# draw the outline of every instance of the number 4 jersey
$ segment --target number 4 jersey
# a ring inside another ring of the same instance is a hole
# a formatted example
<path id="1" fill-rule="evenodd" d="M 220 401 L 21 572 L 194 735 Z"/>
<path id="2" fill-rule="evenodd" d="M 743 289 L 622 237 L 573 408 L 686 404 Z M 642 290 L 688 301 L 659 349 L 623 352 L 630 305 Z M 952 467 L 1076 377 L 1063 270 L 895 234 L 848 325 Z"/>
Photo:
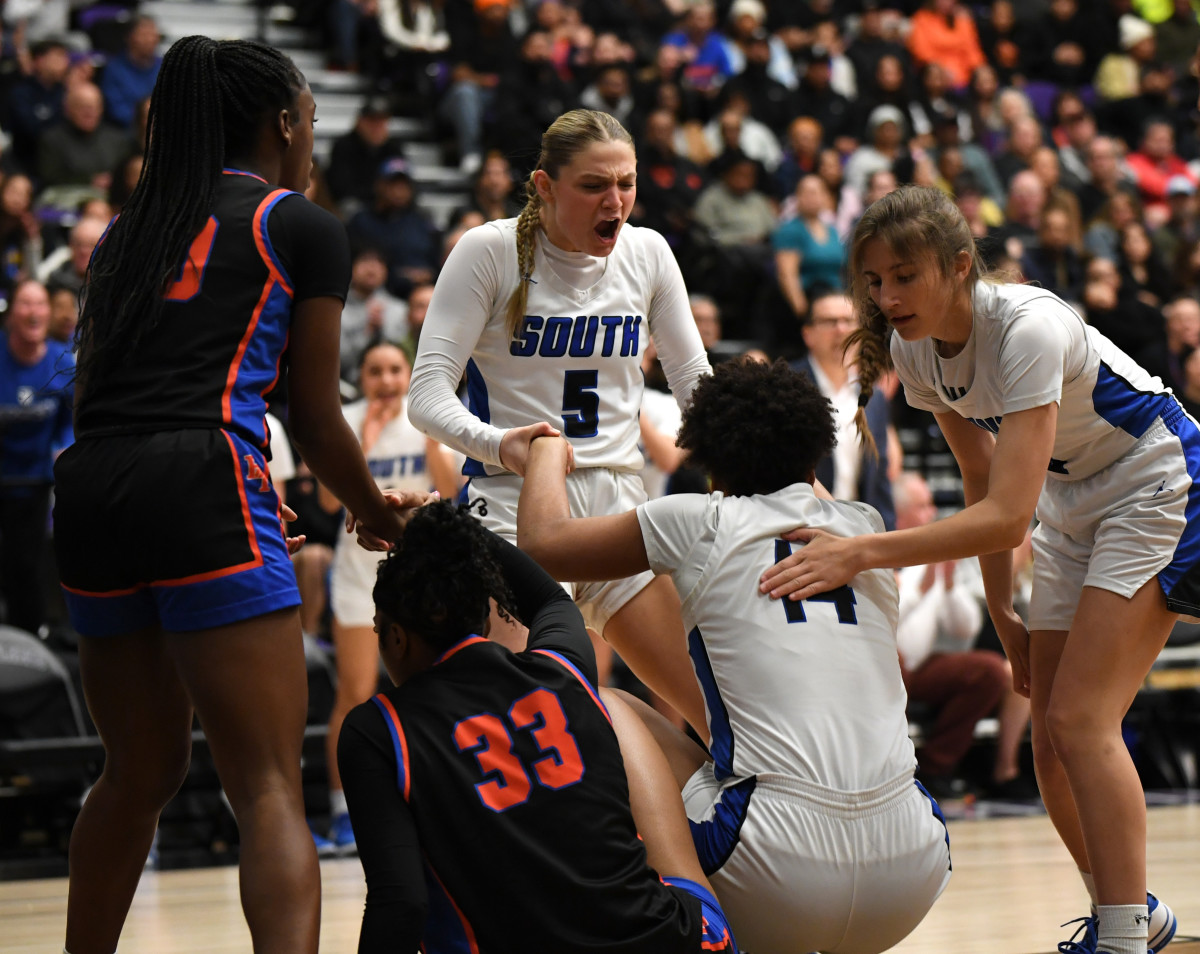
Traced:
<path id="1" fill-rule="evenodd" d="M 525 315 L 513 335 L 506 320 L 507 303 L 518 282 L 515 218 L 488 223 L 468 231 L 452 251 L 440 276 L 422 332 L 409 395 L 409 415 L 419 429 L 469 457 L 463 472 L 473 476 L 500 474 L 499 444 L 505 430 L 545 420 L 560 429 L 574 447 L 576 466 L 632 471 L 641 469 L 638 417 L 643 386 L 641 359 L 650 333 L 675 398 L 684 407 L 698 377 L 711 371 L 691 314 L 679 268 L 663 237 L 651 230 L 624 225 L 613 252 L 606 259 L 557 249 L 539 232 Z M 455 391 L 465 371 L 470 411 L 457 400 Z"/>
<path id="2" fill-rule="evenodd" d="M 809 484 L 798 483 L 766 496 L 732 497 L 721 494 L 668 496 L 640 506 L 637 511 L 650 564 L 656 573 L 670 573 L 680 596 L 690 653 L 707 702 L 715 776 L 719 779 L 765 774 L 784 775 L 834 790 L 853 792 L 872 789 L 914 770 L 915 760 L 905 715 L 906 695 L 901 679 L 895 637 L 898 609 L 897 588 L 891 570 L 868 570 L 837 590 L 800 602 L 773 600 L 758 591 L 760 575 L 799 544 L 788 544 L 780 535 L 799 526 L 822 529 L 844 537 L 884 531 L 879 513 L 864 504 L 818 499 Z"/>
<path id="3" fill-rule="evenodd" d="M 268 445 L 264 395 L 279 379 L 282 355 L 286 348 L 294 305 L 303 299 L 328 296 L 345 300 L 350 274 L 349 249 L 343 226 L 335 217 L 298 194 L 273 187 L 256 175 L 226 169 L 219 182 L 213 212 L 193 242 L 175 280 L 167 289 L 159 320 L 145 329 L 133 352 L 101 380 L 94 381 L 77 413 L 76 438 L 103 434 L 149 432 L 194 428 L 226 428 L 266 452 Z"/>

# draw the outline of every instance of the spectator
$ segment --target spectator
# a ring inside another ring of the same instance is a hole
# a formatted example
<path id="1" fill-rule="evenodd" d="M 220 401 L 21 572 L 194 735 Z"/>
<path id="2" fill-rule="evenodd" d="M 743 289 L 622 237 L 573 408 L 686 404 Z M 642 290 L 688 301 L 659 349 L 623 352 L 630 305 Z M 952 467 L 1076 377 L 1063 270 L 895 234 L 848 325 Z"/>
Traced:
<path id="1" fill-rule="evenodd" d="M 61 122 L 44 132 L 39 147 L 38 173 L 45 186 L 70 185 L 90 185 L 106 191 L 111 182 L 111 171 L 130 150 L 131 142 L 128 134 L 103 123 L 104 107 L 103 95 L 96 86 L 90 83 L 74 87 L 67 91 L 63 102 L 64 116 Z"/>
<path id="2" fill-rule="evenodd" d="M 729 34 L 725 42 L 733 77 L 741 76 L 755 62 L 766 77 L 788 89 L 793 89 L 797 85 L 796 74 L 792 58 L 781 38 L 766 31 L 767 10 L 763 0 L 735 0 L 728 10 Z M 767 117 L 759 115 L 765 122 Z"/>
<path id="3" fill-rule="evenodd" d="M 115 212 L 119 212 L 131 195 L 139 180 L 144 162 L 144 156 L 141 151 L 131 153 L 121 160 L 113 171 L 108 192 L 108 201 Z"/>
<path id="4" fill-rule="evenodd" d="M 880 58 L 872 75 L 872 81 L 868 84 L 864 77 L 864 97 L 862 115 L 870 116 L 880 106 L 893 106 L 903 114 L 906 130 L 916 129 L 917 123 L 914 106 L 914 95 L 900 58 L 889 54 Z"/>
<path id="5" fill-rule="evenodd" d="M 744 67 L 724 85 L 722 96 L 726 99 L 735 92 L 749 104 L 748 113 L 766 125 L 776 137 L 782 135 L 789 121 L 793 118 L 791 89 L 770 73 L 771 39 L 764 30 L 759 29 L 742 40 L 739 49 L 743 51 Z M 741 2 L 761 5 L 760 0 L 739 0 Z M 792 87 L 796 84 L 793 70 Z"/>
<path id="6" fill-rule="evenodd" d="M 1094 75 L 1104 53 L 1105 41 L 1092 10 L 1083 10 L 1078 0 L 1050 0 L 1047 9 L 1033 23 L 1029 32 L 1028 77 L 1065 88 L 1077 88 L 1088 84 Z"/>
<path id="7" fill-rule="evenodd" d="M 955 148 L 959 150 L 965 171 L 970 172 L 989 198 L 998 203 L 1004 200 L 1004 188 L 999 179 L 991 158 L 986 151 L 977 143 L 963 140 L 961 124 L 957 115 L 943 114 L 934 117 L 933 130 L 936 144 L 935 155 L 939 155 L 946 149 Z"/>
<path id="8" fill-rule="evenodd" d="M 1022 258 L 1028 246 L 1035 242 L 1046 202 L 1046 188 L 1036 174 L 1026 169 L 1013 176 L 1008 193 L 1008 200 L 1005 210 L 1005 223 L 990 231 L 990 237 L 996 242 L 1003 246 L 1004 252 L 1011 258 L 1018 261 Z"/>
<path id="9" fill-rule="evenodd" d="M 945 69 L 937 63 L 930 63 L 921 68 L 917 93 L 912 109 L 914 121 L 913 134 L 919 138 L 916 144 L 926 149 L 933 144 L 936 126 L 950 122 L 959 123 L 959 115 L 963 105 L 962 98 L 948 87 L 948 75 Z M 964 113 L 962 121 L 965 128 L 967 121 Z"/>
<path id="10" fill-rule="evenodd" d="M 877 106 L 871 113 L 867 123 L 867 142 L 854 151 L 845 167 L 846 185 L 858 195 L 862 195 L 870 173 L 882 169 L 893 169 L 897 161 L 909 154 L 903 142 L 905 133 L 905 120 L 900 110 L 892 105 Z"/>
<path id="11" fill-rule="evenodd" d="M 677 252 L 684 246 L 693 223 L 693 208 L 706 181 L 704 172 L 694 163 L 676 152 L 677 129 L 675 119 L 669 111 L 660 109 L 652 112 L 647 118 L 642 145 L 638 153 L 638 201 L 635 213 L 640 209 L 641 224 L 654 229 L 664 235 Z"/>
<path id="12" fill-rule="evenodd" d="M 713 96 L 734 70 L 724 39 L 716 29 L 716 6 L 708 0 L 697 0 L 688 6 L 680 29 L 667 34 L 663 38 L 663 44 L 677 47 L 683 52 L 683 76 L 687 85 L 703 94 Z"/>
<path id="13" fill-rule="evenodd" d="M 1091 181 L 1087 165 L 1087 150 L 1098 134 L 1094 117 L 1077 94 L 1064 92 L 1057 98 L 1054 111 L 1055 121 L 1051 133 L 1051 139 L 1057 151 L 1064 174 L 1074 191 L 1078 194 L 1084 183 Z"/>
<path id="14" fill-rule="evenodd" d="M 357 385 L 359 368 L 362 357 L 369 345 L 380 340 L 396 342 L 402 341 L 408 332 L 407 305 L 387 292 L 385 285 L 388 274 L 388 267 L 384 255 L 375 248 L 363 248 L 353 258 L 350 285 L 342 312 L 340 345 L 341 379 Z"/>
<path id="15" fill-rule="evenodd" d="M 374 196 L 374 181 L 383 163 L 402 154 L 402 144 L 390 135 L 388 127 L 392 109 L 387 98 L 380 95 L 373 95 L 364 100 L 353 128 L 334 141 L 326 180 L 331 195 L 343 209 L 356 211 L 359 206 L 369 204 Z"/>
<path id="16" fill-rule="evenodd" d="M 450 50 L 455 61 L 451 69 L 451 84 L 438 107 L 442 117 L 455 128 L 461 172 L 474 173 L 482 163 L 484 122 L 488 110 L 496 100 L 496 89 L 504 70 L 517 59 L 518 45 L 509 23 L 510 0 L 474 0 L 473 14 L 448 23 L 451 40 Z"/>
<path id="17" fill-rule="evenodd" d="M 722 323 L 720 310 L 717 304 L 710 296 L 695 293 L 689 296 L 689 302 L 694 320 L 706 352 L 711 353 L 722 337 Z"/>
<path id="18" fill-rule="evenodd" d="M 1200 43 L 1200 22 L 1189 0 L 1173 0 L 1170 16 L 1155 25 L 1155 46 L 1158 59 L 1172 69 L 1176 76 L 1182 77 L 1188 75 L 1191 62 Z"/>
<path id="19" fill-rule="evenodd" d="M 967 87 L 972 71 L 986 62 L 979 41 L 973 18 L 967 9 L 953 0 L 927 0 L 926 5 L 912 16 L 908 44 L 909 51 L 917 68 L 934 61 L 947 70 L 952 87 L 960 89 Z"/>
<path id="20" fill-rule="evenodd" d="M 157 50 L 161 37 L 155 21 L 151 16 L 139 15 L 132 20 L 127 37 L 125 51 L 109 59 L 105 66 L 100 86 L 106 107 L 106 116 L 114 125 L 124 129 L 132 129 L 137 117 L 139 104 L 151 96 L 161 63 Z"/>
<path id="21" fill-rule="evenodd" d="M 1136 199 L 1138 189 L 1126 178 L 1121 166 L 1118 145 L 1114 139 L 1106 136 L 1097 136 L 1083 149 L 1088 177 L 1079 192 L 1082 219 L 1088 225 L 1096 216 L 1104 205 L 1119 192 Z"/>
<path id="22" fill-rule="evenodd" d="M 7 176 L 0 187 L 0 276 L 0 285 L 7 294 L 20 281 L 34 276 L 41 263 L 45 244 L 43 232 L 32 209 L 33 185 L 29 177 L 21 174 Z"/>
<path id="23" fill-rule="evenodd" d="M 846 50 L 846 55 L 853 66 L 861 94 L 865 94 L 863 87 L 868 78 L 876 76 L 877 65 L 884 56 L 893 56 L 901 66 L 902 75 L 909 63 L 908 52 L 902 44 L 884 34 L 884 17 L 881 0 L 864 0 L 857 34 Z"/>
<path id="24" fill-rule="evenodd" d="M 776 278 L 784 298 L 797 320 L 803 320 L 808 313 L 811 295 L 823 290 L 843 288 L 842 272 L 846 250 L 837 232 L 826 220 L 832 210 L 832 200 L 825 182 L 815 175 L 808 175 L 801 179 L 796 191 L 797 217 L 781 224 L 772 237 Z"/>
<path id="25" fill-rule="evenodd" d="M 1165 336 L 1162 340 L 1151 342 L 1138 353 L 1138 363 L 1178 393 L 1187 385 L 1187 378 L 1183 363 L 1184 354 L 1190 349 L 1200 347 L 1200 301 L 1188 294 L 1177 298 L 1167 304 L 1163 309 L 1165 320 Z"/>
<path id="26" fill-rule="evenodd" d="M 425 214 L 415 205 L 415 188 L 406 160 L 395 157 L 384 162 L 375 179 L 375 200 L 372 206 L 357 213 L 346 226 L 352 246 L 378 248 L 385 256 L 388 267 L 387 289 L 393 294 L 404 297 L 413 285 L 431 282 L 435 276 L 440 248 L 436 230 Z"/>
<path id="27" fill-rule="evenodd" d="M 1011 126 L 1007 146 L 1001 154 L 996 157 L 994 164 L 996 172 L 1005 188 L 1009 188 L 1016 173 L 1029 168 L 1034 153 L 1044 142 L 1041 125 L 1037 119 L 1031 116 L 1022 116 L 1015 119 Z"/>
<path id="28" fill-rule="evenodd" d="M 419 342 L 421 332 L 433 293 L 434 285 L 429 283 L 415 284 L 408 296 L 408 334 L 401 342 L 405 347 L 406 353 L 415 356 Z"/>
<path id="29" fill-rule="evenodd" d="M 992 155 L 998 154 L 1005 138 L 1007 127 L 1002 117 L 1000 107 L 1000 87 L 996 71 L 989 65 L 984 65 L 974 71 L 968 90 L 968 107 L 971 129 L 971 138 Z M 1022 95 L 1013 90 L 1016 95 Z"/>
<path id="30" fill-rule="evenodd" d="M 787 141 L 781 162 L 775 173 L 776 184 L 780 194 L 785 195 L 793 194 L 801 178 L 805 175 L 815 173 L 823 141 L 823 129 L 816 120 L 806 116 L 801 116 L 792 120 L 787 129 Z"/>
<path id="31" fill-rule="evenodd" d="M 848 154 L 858 145 L 860 120 L 858 111 L 850 101 L 832 87 L 832 55 L 830 49 L 815 43 L 806 53 L 807 65 L 793 98 L 793 114 L 813 117 L 818 121 L 825 133 L 826 140 L 844 154 Z"/>
<path id="32" fill-rule="evenodd" d="M 695 207 L 695 219 L 707 228 L 715 241 L 727 250 L 758 247 L 763 248 L 776 224 L 775 211 L 768 198 L 755 188 L 757 166 L 750 157 L 736 149 L 726 151 L 718 161 L 720 178 L 701 193 Z"/>
<path id="33" fill-rule="evenodd" d="M 522 200 L 516 193 L 516 184 L 509 161 L 501 152 L 493 150 L 487 154 L 480 169 L 474 178 L 472 191 L 469 202 L 453 214 L 452 219 L 458 219 L 467 211 L 478 211 L 486 221 L 516 217 L 522 209 Z"/>
<path id="34" fill-rule="evenodd" d="M 0 352 L 0 567 L 0 589 L 7 607 L 6 623 L 36 635 L 44 620 L 42 571 L 55 456 L 73 442 L 72 424 L 74 360 L 68 347 L 47 338 L 51 307 L 45 287 L 30 279 L 17 286 L 5 325 L 7 338 Z"/>
<path id="35" fill-rule="evenodd" d="M 71 289 L 77 296 L 83 286 L 88 266 L 94 250 L 104 233 L 108 223 L 108 219 L 89 216 L 84 216 L 71 230 L 67 248 L 68 256 L 58 264 L 57 256 L 47 259 L 43 266 L 46 284 Z"/>
<path id="36" fill-rule="evenodd" d="M 53 284 L 47 287 L 50 305 L 50 314 L 48 330 L 48 338 L 65 345 L 74 353 L 75 347 L 75 334 L 79 313 L 79 304 L 78 293 L 67 287 Z"/>
<path id="37" fill-rule="evenodd" d="M 445 27 L 441 0 L 379 0 L 378 27 L 385 46 L 384 59 L 388 61 L 383 67 L 385 76 L 393 82 L 399 91 L 424 97 L 432 96 L 433 84 L 430 69 L 450 46 L 450 37 Z"/>
<path id="38" fill-rule="evenodd" d="M 1078 234 L 1082 234 L 1082 217 L 1078 200 L 1072 183 L 1063 181 L 1063 175 L 1056 151 L 1048 146 L 1042 146 L 1034 151 L 1030 161 L 1030 168 L 1046 188 L 1047 206 L 1056 206 L 1064 208 L 1070 213 L 1073 231 Z"/>
<path id="39" fill-rule="evenodd" d="M 792 368 L 806 374 L 832 404 L 837 437 L 832 453 L 817 463 L 816 477 L 836 499 L 855 500 L 868 504 L 878 511 L 887 529 L 896 529 L 896 516 L 888 476 L 888 401 L 881 388 L 873 393 L 866 407 L 868 425 L 879 452 L 877 457 L 864 447 L 854 422 L 860 395 L 855 348 L 847 349 L 848 338 L 857 326 L 852 302 L 842 291 L 829 289 L 815 293 L 801 332 L 809 354 L 803 359 L 792 363 Z"/>
<path id="40" fill-rule="evenodd" d="M 629 74 L 625 65 L 610 64 L 598 69 L 593 83 L 584 88 L 579 97 L 581 105 L 586 108 L 608 113 L 624 125 L 629 126 L 635 106 Z"/>
<path id="41" fill-rule="evenodd" d="M 1161 311 L 1136 297 L 1133 290 L 1124 284 L 1124 277 L 1114 261 L 1098 257 L 1090 260 L 1087 264 L 1083 300 L 1087 321 L 1125 353 L 1136 354 L 1165 339 L 1165 328 Z"/>
<path id="42" fill-rule="evenodd" d="M 1147 120 L 1139 149 L 1128 156 L 1126 161 L 1143 204 L 1146 221 L 1152 226 L 1162 225 L 1169 213 L 1166 200 L 1168 182 L 1175 176 L 1181 176 L 1195 184 L 1196 178 L 1186 163 L 1175 151 L 1175 135 L 1173 125 L 1164 118 L 1157 117 Z"/>
<path id="43" fill-rule="evenodd" d="M 917 754 L 920 780 L 936 799 L 960 794 L 953 776 L 972 742 L 977 722 L 999 708 L 1001 727 L 989 793 L 995 797 L 1037 799 L 1036 785 L 1020 775 L 1019 750 L 1030 716 L 1030 701 L 1011 690 L 1011 668 L 1001 653 L 971 648 L 981 630 L 983 613 L 968 579 L 970 567 L 957 560 L 936 564 L 906 567 L 897 573 L 900 596 L 900 619 L 897 640 L 910 707 L 914 703 L 934 707 L 934 719 Z M 930 488 L 919 474 L 903 472 L 895 484 L 897 530 L 927 525 L 937 517 Z"/>
<path id="44" fill-rule="evenodd" d="M 1000 82 L 1007 86 L 1023 80 L 1027 69 L 1029 52 L 1029 33 L 1018 20 L 1011 0 L 993 0 L 989 9 L 990 16 L 980 21 L 978 28 L 981 48 L 988 62 L 988 69 L 992 70 Z M 972 76 L 981 69 L 977 67 Z"/>
<path id="45" fill-rule="evenodd" d="M 1151 234 L 1157 256 L 1161 262 L 1173 265 L 1177 260 L 1180 249 L 1200 238 L 1200 222 L 1197 217 L 1196 186 L 1189 178 L 1176 176 L 1168 180 L 1167 191 L 1168 215 L 1166 222 Z"/>
<path id="46" fill-rule="evenodd" d="M 1139 89 L 1140 70 L 1155 59 L 1155 36 L 1153 27 L 1139 17 L 1127 13 L 1121 16 L 1118 24 L 1120 52 L 1108 52 L 1099 64 L 1093 81 L 1098 95 L 1109 102 L 1136 96 Z"/>
<path id="47" fill-rule="evenodd" d="M 1081 242 L 1077 223 L 1066 208 L 1052 205 L 1045 210 L 1038 230 L 1037 243 L 1027 248 L 1020 265 L 1026 281 L 1039 284 L 1070 303 L 1081 301 L 1085 273 L 1081 252 Z"/>
<path id="48" fill-rule="evenodd" d="M 1156 253 L 1144 223 L 1139 220 L 1126 224 L 1120 233 L 1118 266 L 1122 274 L 1123 286 L 1131 290 L 1142 301 L 1155 308 L 1160 307 L 1168 298 L 1172 289 L 1170 275 L 1165 265 Z"/>
<path id="49" fill-rule="evenodd" d="M 542 132 L 560 115 L 573 107 L 577 98 L 574 88 L 561 76 L 552 59 L 553 52 L 549 33 L 535 29 L 526 34 L 521 43 L 519 54 L 509 65 L 503 76 L 495 108 L 497 128 L 504 129 L 505 152 L 516 160 L 519 168 L 531 171 L 539 152 Z"/>
<path id="50" fill-rule="evenodd" d="M 8 105 L 8 120 L 14 154 L 25 171 L 32 174 L 36 171 L 39 143 L 43 134 L 62 120 L 66 78 L 70 65 L 68 49 L 60 40 L 44 40 L 31 47 L 31 73 L 15 84 L 9 96 Z"/>
<path id="51" fill-rule="evenodd" d="M 750 115 L 748 102 L 738 93 L 730 97 L 725 108 L 704 127 L 705 141 L 712 155 L 718 157 L 732 149 L 740 151 L 757 163 L 769 174 L 777 169 L 782 159 L 782 150 L 776 136 L 766 125 Z M 761 187 L 767 184 L 760 180 L 757 184 Z"/>

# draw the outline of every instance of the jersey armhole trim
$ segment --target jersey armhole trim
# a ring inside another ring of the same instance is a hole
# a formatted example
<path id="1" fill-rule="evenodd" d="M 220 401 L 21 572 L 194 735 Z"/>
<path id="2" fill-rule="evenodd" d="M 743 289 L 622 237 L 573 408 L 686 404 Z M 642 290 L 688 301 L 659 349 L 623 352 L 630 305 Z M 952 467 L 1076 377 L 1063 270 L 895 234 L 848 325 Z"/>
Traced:
<path id="1" fill-rule="evenodd" d="M 611 724 L 612 718 L 605 705 L 599 696 L 598 692 L 580 670 L 564 656 L 554 650 L 537 649 L 532 652 L 550 657 L 557 661 L 576 677 Z"/>
<path id="2" fill-rule="evenodd" d="M 398 785 L 406 802 L 410 799 L 410 778 L 407 740 L 398 715 L 391 703 L 384 693 L 379 693 L 371 699 L 381 712 L 390 735 L 396 756 Z"/>
<path id="3" fill-rule="evenodd" d="M 268 233 L 267 218 L 276 205 L 284 198 L 295 193 L 286 189 L 277 189 L 268 194 L 259 205 L 253 218 L 253 232 L 255 244 L 263 261 L 272 277 L 282 288 L 290 298 L 294 295 L 292 284 L 274 250 Z"/>

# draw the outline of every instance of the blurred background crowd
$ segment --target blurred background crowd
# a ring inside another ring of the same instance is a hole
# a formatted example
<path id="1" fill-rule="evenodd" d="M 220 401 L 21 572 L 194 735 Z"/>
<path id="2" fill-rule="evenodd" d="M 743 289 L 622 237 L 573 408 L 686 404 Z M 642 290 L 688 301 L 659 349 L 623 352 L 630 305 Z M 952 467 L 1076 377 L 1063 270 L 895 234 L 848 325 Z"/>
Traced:
<path id="1" fill-rule="evenodd" d="M 679 259 L 702 338 L 714 362 L 743 354 L 786 358 L 811 375 L 839 409 L 842 444 L 821 476 L 838 494 L 876 504 L 891 524 L 911 525 L 962 503 L 957 472 L 928 417 L 907 408 L 893 381 L 879 390 L 868 412 L 885 451 L 879 461 L 862 453 L 849 421 L 858 400 L 852 356 L 841 352 L 854 320 L 844 292 L 848 239 L 865 206 L 905 182 L 936 187 L 955 197 L 992 268 L 1048 287 L 1171 387 L 1193 414 L 1200 410 L 1200 163 L 1195 56 L 1200 39 L 1200 3 L 1189 0 L 718 0 L 292 0 L 291 4 L 149 2 L 140 4 L 5 0 L 0 11 L 0 297 L 7 339 L 0 361 L 0 581 L 8 624 L 68 641 L 45 541 L 53 455 L 69 440 L 69 361 L 80 290 L 91 250 L 138 180 L 148 99 L 169 40 L 190 32 L 261 37 L 287 48 L 310 79 L 317 102 L 317 162 L 308 196 L 344 219 L 355 259 L 341 337 L 346 400 L 358 397 L 359 357 L 371 342 L 387 338 L 414 354 L 439 267 L 465 229 L 519 212 L 544 127 L 577 105 L 612 113 L 631 131 L 638 151 L 638 197 L 630 223 L 661 231 Z M 971 568 L 918 568 L 906 584 L 917 635 L 901 645 L 907 668 L 918 673 L 939 655 L 968 652 L 988 629 Z M 672 449 L 678 416 L 651 353 L 643 425 L 650 493 L 703 488 Z M 312 555 L 333 542 L 337 521 L 286 444 L 286 394 L 278 392 L 274 480 L 300 514 Z M 957 686 L 959 726 L 1007 705 L 1001 659 L 925 681 L 928 705 L 941 712 Z M 322 633 L 325 562 L 315 557 L 299 570 L 307 592 L 305 630 Z M 930 753 L 925 775 L 952 774 L 964 747 L 959 739 Z M 996 762 L 993 783 L 1016 778 L 1015 743 Z M 1020 739 L 1027 713 L 1017 707 L 1000 726 Z M 973 613 L 954 593 L 968 585 Z"/>

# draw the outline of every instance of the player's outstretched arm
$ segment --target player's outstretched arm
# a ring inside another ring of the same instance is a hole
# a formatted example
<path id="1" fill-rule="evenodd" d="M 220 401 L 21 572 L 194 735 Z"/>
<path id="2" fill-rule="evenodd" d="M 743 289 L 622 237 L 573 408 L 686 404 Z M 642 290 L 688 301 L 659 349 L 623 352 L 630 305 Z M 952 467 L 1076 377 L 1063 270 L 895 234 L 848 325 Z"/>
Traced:
<path id="1" fill-rule="evenodd" d="M 570 446 L 563 438 L 541 437 L 532 442 L 518 507 L 517 529 L 518 545 L 558 580 L 593 581 L 620 579 L 650 569 L 636 510 L 598 517 L 572 518 L 567 497 L 566 480 L 571 454 Z"/>

